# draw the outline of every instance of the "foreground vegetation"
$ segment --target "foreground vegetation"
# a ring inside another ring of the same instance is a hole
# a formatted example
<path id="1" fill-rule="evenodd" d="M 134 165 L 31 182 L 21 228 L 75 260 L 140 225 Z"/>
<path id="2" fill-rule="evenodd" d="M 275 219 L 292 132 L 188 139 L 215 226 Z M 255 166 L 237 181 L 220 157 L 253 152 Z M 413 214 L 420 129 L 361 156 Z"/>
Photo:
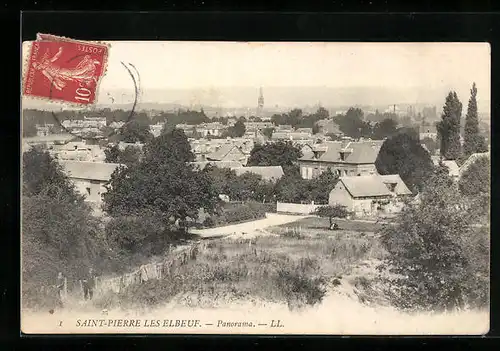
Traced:
<path id="1" fill-rule="evenodd" d="M 165 260 L 169 273 L 163 279 L 148 281 L 142 284 L 130 286 L 118 294 L 109 293 L 95 300 L 96 307 L 103 308 L 125 307 L 130 308 L 145 308 L 163 304 L 173 301 L 190 306 L 207 307 L 243 300 L 256 300 L 283 303 L 294 309 L 319 303 L 324 296 L 329 286 L 340 284 L 341 279 L 363 260 L 380 259 L 385 253 L 376 239 L 367 237 L 345 237 L 340 233 L 329 236 L 303 237 L 296 237 L 284 234 L 277 236 L 268 236 L 242 240 L 221 239 L 198 245 L 194 255 L 186 262 L 172 258 Z"/>

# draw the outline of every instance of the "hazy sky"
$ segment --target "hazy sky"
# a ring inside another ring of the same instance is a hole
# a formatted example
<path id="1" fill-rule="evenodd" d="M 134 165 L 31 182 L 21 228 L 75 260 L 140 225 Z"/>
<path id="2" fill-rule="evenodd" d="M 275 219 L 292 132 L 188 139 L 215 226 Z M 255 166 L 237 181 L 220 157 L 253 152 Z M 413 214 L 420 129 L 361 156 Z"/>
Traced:
<path id="1" fill-rule="evenodd" d="M 112 42 L 106 87 L 122 86 L 127 83 L 127 76 L 118 61 L 130 62 L 135 65 L 141 74 L 143 88 L 198 88 L 242 86 L 320 86 L 338 87 L 381 86 L 403 87 L 424 86 L 433 87 L 442 85 L 469 86 L 471 81 L 476 81 L 478 88 L 485 92 L 490 86 L 490 46 L 482 43 L 458 43 L 398 44 L 382 43 L 378 44 L 354 43 L 248 43 L 184 42 Z"/>
<path id="2" fill-rule="evenodd" d="M 253 43 L 227 42 L 150 42 L 110 42 L 111 46 L 107 72 L 101 83 L 101 93 L 116 90 L 132 90 L 130 77 L 119 61 L 131 63 L 139 70 L 144 101 L 148 100 L 148 90 L 165 89 L 179 89 L 200 90 L 216 96 L 218 88 L 243 87 L 311 87 L 345 88 L 364 87 L 426 91 L 444 91 L 450 89 L 456 90 L 466 106 L 470 87 L 475 80 L 481 99 L 490 100 L 490 49 L 487 43 Z"/>

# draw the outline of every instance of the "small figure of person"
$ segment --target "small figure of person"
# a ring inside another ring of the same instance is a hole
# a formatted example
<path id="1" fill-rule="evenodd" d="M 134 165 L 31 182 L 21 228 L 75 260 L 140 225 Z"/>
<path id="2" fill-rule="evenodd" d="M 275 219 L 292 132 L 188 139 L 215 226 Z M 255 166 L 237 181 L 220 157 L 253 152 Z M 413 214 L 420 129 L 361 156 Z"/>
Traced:
<path id="1" fill-rule="evenodd" d="M 88 274 L 86 274 L 82 280 L 82 284 L 84 296 L 85 301 L 86 300 L 92 300 L 93 296 L 93 292 L 95 284 L 95 279 L 96 277 L 94 272 L 92 268 L 89 268 Z"/>
<path id="2" fill-rule="evenodd" d="M 63 307 L 63 301 L 62 303 L 63 297 L 63 293 L 65 282 L 64 276 L 63 276 L 62 272 L 59 272 L 56 280 L 57 298 L 57 303 L 59 307 Z"/>

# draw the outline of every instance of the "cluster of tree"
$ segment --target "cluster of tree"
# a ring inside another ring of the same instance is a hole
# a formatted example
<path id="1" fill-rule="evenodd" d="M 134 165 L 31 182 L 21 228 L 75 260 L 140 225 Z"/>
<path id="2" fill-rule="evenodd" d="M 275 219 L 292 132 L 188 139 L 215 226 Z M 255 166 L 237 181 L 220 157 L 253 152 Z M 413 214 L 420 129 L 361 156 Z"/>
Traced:
<path id="1" fill-rule="evenodd" d="M 105 117 L 107 126 L 114 122 L 134 123 L 141 126 L 144 129 L 153 123 L 145 112 L 135 112 L 122 110 L 120 109 L 112 110 L 108 108 L 103 108 L 105 109 L 95 111 L 91 116 L 87 111 L 73 110 L 63 110 L 54 112 L 48 111 L 43 111 L 35 109 L 25 109 L 23 112 L 23 136 L 26 137 L 35 136 L 37 131 L 36 129 L 36 125 L 53 124 L 53 129 L 49 132 L 53 134 L 64 132 L 64 128 L 61 123 L 66 120 L 82 120 L 86 117 Z M 104 131 L 105 136 L 114 134 L 114 130 L 110 128 L 106 128 Z"/>
<path id="2" fill-rule="evenodd" d="M 267 128 L 265 128 L 261 130 L 261 133 L 266 137 L 270 139 L 275 130 L 275 128 L 269 127 Z"/>
<path id="3" fill-rule="evenodd" d="M 258 144 L 254 146 L 250 153 L 247 163 L 248 166 L 282 166 L 285 173 L 289 173 L 290 168 L 294 170 L 297 166 L 297 161 L 302 155 L 301 150 L 290 141 L 279 141 L 274 143 Z"/>
<path id="4" fill-rule="evenodd" d="M 110 163 L 116 163 L 123 164 L 129 166 L 137 163 L 141 160 L 142 156 L 142 151 L 140 148 L 132 146 L 127 146 L 122 150 L 115 144 L 110 147 L 104 148 L 105 158 L 105 162 Z"/>
<path id="5" fill-rule="evenodd" d="M 62 130 L 57 120 L 55 120 L 54 115 L 49 111 L 44 111 L 33 109 L 24 109 L 22 115 L 22 131 L 23 137 L 32 137 L 37 135 L 37 130 L 36 125 L 53 124 L 53 129 L 50 133 L 58 133 Z"/>
<path id="6" fill-rule="evenodd" d="M 259 175 L 248 173 L 238 176 L 233 171 L 210 166 L 205 167 L 204 172 L 209 174 L 218 193 L 228 195 L 231 200 L 242 201 L 254 200 L 261 202 L 272 202 L 277 201 L 301 203 L 308 203 L 313 202 L 327 204 L 329 194 L 339 178 L 330 169 L 311 181 L 302 178 L 296 161 L 302 156 L 300 149 L 288 141 L 281 141 L 276 143 L 268 143 L 261 145 L 255 145 L 251 152 L 248 162 L 248 166 L 282 166 L 285 175 L 276 182 L 266 181 Z"/>
<path id="7" fill-rule="evenodd" d="M 469 202 L 469 206 L 470 210 L 477 214 L 477 220 L 484 222 L 489 223 L 490 213 L 491 172 L 490 158 L 484 156 L 479 158 L 466 169 L 461 176 L 458 184 L 460 192 Z"/>
<path id="8" fill-rule="evenodd" d="M 475 83 L 473 83 L 466 116 L 463 136 L 464 140 L 463 149 L 460 141 L 462 105 L 455 91 L 451 91 L 446 98 L 440 122 L 437 123 L 437 129 L 439 134 L 440 146 L 440 152 L 443 157 L 448 160 L 456 160 L 460 162 L 468 158 L 471 154 L 489 151 L 484 136 L 480 133 L 479 128 L 477 104 L 477 89 Z"/>
<path id="9" fill-rule="evenodd" d="M 398 128 L 398 120 L 393 114 L 380 114 L 380 120 L 378 115 L 375 115 L 377 122 L 364 118 L 364 112 L 358 108 L 349 108 L 345 115 L 341 114 L 334 117 L 333 121 L 339 125 L 339 130 L 347 136 L 355 139 L 364 138 L 369 138 L 377 140 L 381 140 L 394 134 Z"/>
<path id="10" fill-rule="evenodd" d="M 338 175 L 328 169 L 313 179 L 303 179 L 298 170 L 295 172 L 290 172 L 281 178 L 276 184 L 274 191 L 277 200 L 282 202 L 303 203 L 309 203 L 313 202 L 319 204 L 327 204 L 329 199 L 329 193 L 335 186 L 338 181 Z"/>
<path id="11" fill-rule="evenodd" d="M 294 109 L 287 113 L 281 114 L 274 114 L 271 118 L 272 123 L 277 126 L 280 125 L 290 125 L 294 128 L 313 128 L 317 121 L 321 120 L 328 119 L 329 113 L 325 108 L 321 107 L 314 113 L 308 115 L 304 115 L 302 109 Z"/>
<path id="12" fill-rule="evenodd" d="M 185 222 L 187 218 L 197 219 L 199 208 L 203 208 L 206 212 L 214 211 L 218 201 L 218 195 L 210 179 L 206 173 L 195 170 L 189 163 L 194 160 L 194 155 L 191 150 L 190 145 L 183 131 L 175 129 L 170 132 L 153 139 L 144 146 L 144 155 L 140 161 L 127 167 L 120 167 L 112 175 L 107 192 L 103 195 L 105 211 L 114 218 L 138 217 L 143 213 L 149 213 L 154 217 L 162 220 L 165 228 L 161 235 L 171 235 L 173 230 L 179 222 Z"/>
<path id="13" fill-rule="evenodd" d="M 241 137 L 245 134 L 246 130 L 246 128 L 243 120 L 239 119 L 234 125 L 230 127 L 223 133 L 222 137 L 227 137 L 236 138 Z"/>
<path id="14" fill-rule="evenodd" d="M 425 182 L 435 169 L 429 153 L 421 145 L 418 134 L 411 130 L 403 129 L 385 140 L 380 150 L 375 163 L 378 173 L 382 175 L 389 174 L 399 174 L 401 178 L 412 192 L 416 193 L 422 190 Z"/>
<path id="15" fill-rule="evenodd" d="M 391 269 L 399 275 L 388 283 L 399 289 L 390 293 L 397 306 L 408 309 L 429 309 L 434 310 L 460 308 L 465 306 L 482 307 L 487 305 L 489 297 L 489 228 L 491 171 L 489 157 L 480 157 L 461 175 L 458 186 L 448 174 L 449 170 L 442 164 L 434 167 L 427 153 L 420 148 L 417 136 L 411 133 L 400 133 L 384 141 L 376 165 L 380 173 L 399 173 L 410 189 L 420 192 L 418 201 L 408 202 L 394 224 L 385 227 L 382 233 L 383 243 L 389 253 L 389 262 Z M 447 98 L 442 121 L 439 126 L 441 136 L 446 140 L 440 144 L 445 147 L 443 156 L 455 158 L 460 155 L 459 142 L 457 138 L 460 110 L 460 104 L 455 93 L 450 93 Z M 471 93 L 475 96 L 474 86 Z M 474 152 L 483 151 L 476 148 Z M 468 113 L 469 117 L 475 113 Z"/>
<path id="16" fill-rule="evenodd" d="M 50 286 L 57 276 L 58 272 L 62 272 L 66 277 L 76 279 L 90 266 L 98 266 L 103 254 L 107 249 L 106 242 L 99 234 L 100 227 L 98 220 L 91 215 L 91 208 L 86 205 L 82 196 L 77 193 L 57 162 L 45 151 L 35 147 L 23 154 L 22 212 L 23 216 L 22 227 L 22 256 L 23 302 L 30 307 L 38 307 L 55 302 L 40 294 L 40 286 Z M 55 291 L 52 297 L 56 297 Z"/>
<path id="17" fill-rule="evenodd" d="M 155 123 L 165 123 L 172 128 L 178 124 L 182 124 L 197 125 L 211 122 L 210 118 L 206 116 L 206 115 L 203 109 L 199 111 L 187 110 L 179 110 L 175 113 L 171 112 L 163 112 L 154 116 L 152 121 Z"/>
<path id="18" fill-rule="evenodd" d="M 489 228 L 478 228 L 472 225 L 476 222 L 476 215 L 470 205 L 470 201 L 457 191 L 456 185 L 448 175 L 448 171 L 438 166 L 426 182 L 418 202 L 409 202 L 398 217 L 393 225 L 386 226 L 382 232 L 382 242 L 390 254 L 389 259 L 391 269 L 398 274 L 395 278 L 391 278 L 389 284 L 398 287 L 397 291 L 392 290 L 391 295 L 398 306 L 407 309 L 439 310 L 469 307 L 484 307 L 488 305 L 489 267 Z"/>
<path id="19" fill-rule="evenodd" d="M 137 142 L 142 143 L 146 143 L 152 140 L 153 136 L 150 131 L 149 125 L 141 122 L 141 121 L 134 119 L 129 122 L 125 123 L 119 131 L 118 130 L 117 137 L 118 141 L 122 141 L 128 143 L 135 143 Z"/>
<path id="20" fill-rule="evenodd" d="M 376 110 L 375 113 L 368 113 L 365 117 L 366 121 L 372 122 L 373 123 L 377 123 L 382 122 L 382 121 L 387 119 L 391 119 L 399 123 L 399 118 L 397 114 L 393 112 L 386 112 L 380 113 L 379 110 Z"/>
<path id="21" fill-rule="evenodd" d="M 300 175 L 298 171 L 286 174 L 279 180 L 275 182 L 265 180 L 259 175 L 251 173 L 247 173 L 237 176 L 235 172 L 228 168 L 220 168 L 208 165 L 203 171 L 209 175 L 216 190 L 219 194 L 228 195 L 231 201 L 257 201 L 262 203 L 279 201 L 286 202 L 327 204 L 329 193 L 333 188 L 338 180 L 338 176 L 334 174 L 330 171 L 326 171 L 316 178 L 309 180 L 303 179 Z"/>
<path id="22" fill-rule="evenodd" d="M 421 140 L 421 144 L 425 145 L 430 155 L 435 155 L 437 150 L 439 149 L 439 140 L 436 140 L 430 137 L 426 137 Z"/>
<path id="23" fill-rule="evenodd" d="M 253 173 L 245 173 L 239 176 L 232 170 L 228 168 L 219 168 L 208 164 L 203 171 L 205 173 L 209 176 L 217 193 L 229 196 L 231 201 L 246 201 L 253 200 L 261 202 L 269 202 L 274 201 L 274 184 L 270 181 L 263 180 L 261 176 Z"/>

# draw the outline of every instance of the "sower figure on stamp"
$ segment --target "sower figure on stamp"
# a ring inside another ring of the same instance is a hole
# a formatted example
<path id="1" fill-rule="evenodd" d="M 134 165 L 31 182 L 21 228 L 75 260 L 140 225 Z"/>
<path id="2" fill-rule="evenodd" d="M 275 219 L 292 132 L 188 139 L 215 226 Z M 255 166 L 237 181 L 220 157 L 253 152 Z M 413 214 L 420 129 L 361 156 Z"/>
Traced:
<path id="1" fill-rule="evenodd" d="M 63 90 L 67 83 L 67 81 L 78 81 L 87 84 L 92 81 L 96 81 L 95 75 L 96 65 L 100 65 L 100 62 L 92 59 L 88 54 L 73 68 L 63 68 L 54 64 L 60 57 L 63 51 L 63 47 L 60 47 L 57 53 L 52 57 L 48 57 L 50 56 L 48 51 L 45 53 L 40 62 L 33 62 L 33 68 L 42 72 L 42 73 L 53 85 L 57 90 Z"/>
<path id="2" fill-rule="evenodd" d="M 93 296 L 93 291 L 95 286 L 95 282 L 96 276 L 92 268 L 89 268 L 89 270 L 82 280 L 82 285 L 84 297 L 85 300 L 91 300 Z"/>

